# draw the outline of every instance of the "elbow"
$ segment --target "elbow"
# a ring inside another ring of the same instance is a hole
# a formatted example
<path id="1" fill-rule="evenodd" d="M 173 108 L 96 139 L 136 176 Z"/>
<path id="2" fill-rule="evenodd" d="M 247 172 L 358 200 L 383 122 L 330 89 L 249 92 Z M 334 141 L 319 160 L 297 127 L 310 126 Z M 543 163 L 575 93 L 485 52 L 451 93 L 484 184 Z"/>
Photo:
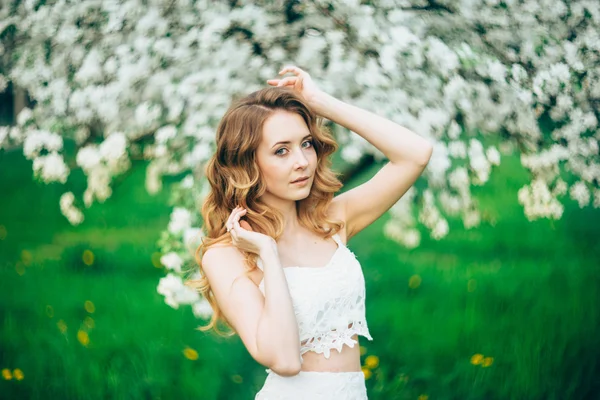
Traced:
<path id="1" fill-rule="evenodd" d="M 296 362 L 281 362 L 273 365 L 270 369 L 278 375 L 288 377 L 298 375 L 301 370 L 301 366 L 299 358 Z"/>
<path id="2" fill-rule="evenodd" d="M 422 154 L 419 159 L 418 162 L 422 167 L 426 167 L 430 160 L 433 152 L 433 147 L 434 146 L 429 143 L 427 143 L 424 147 Z"/>

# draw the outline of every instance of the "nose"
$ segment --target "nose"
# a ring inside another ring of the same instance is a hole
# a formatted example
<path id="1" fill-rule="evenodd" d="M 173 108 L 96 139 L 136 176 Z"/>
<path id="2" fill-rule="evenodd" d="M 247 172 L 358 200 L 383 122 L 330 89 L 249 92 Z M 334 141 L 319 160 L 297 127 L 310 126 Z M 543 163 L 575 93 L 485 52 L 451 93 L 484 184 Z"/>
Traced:
<path id="1" fill-rule="evenodd" d="M 306 156 L 301 149 L 298 153 L 298 155 L 296 157 L 296 165 L 295 163 L 296 169 L 300 168 L 301 169 L 305 169 L 308 165 L 308 160 Z"/>

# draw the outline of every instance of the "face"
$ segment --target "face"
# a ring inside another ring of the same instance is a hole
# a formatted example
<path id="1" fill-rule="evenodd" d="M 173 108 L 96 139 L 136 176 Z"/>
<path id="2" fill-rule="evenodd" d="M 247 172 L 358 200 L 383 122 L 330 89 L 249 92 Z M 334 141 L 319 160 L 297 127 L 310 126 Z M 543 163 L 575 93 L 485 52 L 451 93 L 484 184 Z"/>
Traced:
<path id="1" fill-rule="evenodd" d="M 267 187 L 267 192 L 262 196 L 264 201 L 273 205 L 281 202 L 301 200 L 308 197 L 311 189 L 317 164 L 317 156 L 309 129 L 301 116 L 297 114 L 285 111 L 277 111 L 264 122 L 261 142 L 257 150 L 257 160 Z M 307 175 L 308 179 L 299 183 L 292 182 Z"/>

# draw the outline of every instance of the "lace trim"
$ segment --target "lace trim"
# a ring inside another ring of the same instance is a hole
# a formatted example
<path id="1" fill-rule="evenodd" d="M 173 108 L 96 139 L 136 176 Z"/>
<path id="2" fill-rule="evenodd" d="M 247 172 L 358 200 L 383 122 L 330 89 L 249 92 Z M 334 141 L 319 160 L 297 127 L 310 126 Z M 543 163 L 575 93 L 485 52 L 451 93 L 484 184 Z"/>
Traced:
<path id="1" fill-rule="evenodd" d="M 373 340 L 369 332 L 366 322 L 362 321 L 354 321 L 347 329 L 340 331 L 336 330 L 332 330 L 311 338 L 303 340 L 300 344 L 301 346 L 300 353 L 301 355 L 309 351 L 312 351 L 316 353 L 323 354 L 326 359 L 330 358 L 330 351 L 335 348 L 340 353 L 341 353 L 343 346 L 347 345 L 352 348 L 358 342 L 352 338 L 355 334 L 366 337 L 369 340 Z"/>

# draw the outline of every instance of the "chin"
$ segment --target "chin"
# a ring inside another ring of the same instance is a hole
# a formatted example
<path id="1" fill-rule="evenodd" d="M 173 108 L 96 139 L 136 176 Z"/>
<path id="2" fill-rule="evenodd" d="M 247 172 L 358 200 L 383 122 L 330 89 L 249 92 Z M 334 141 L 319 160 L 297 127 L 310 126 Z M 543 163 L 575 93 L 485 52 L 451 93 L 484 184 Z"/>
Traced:
<path id="1" fill-rule="evenodd" d="M 307 194 L 302 194 L 298 196 L 297 201 L 299 200 L 303 200 L 309 197 L 310 197 L 311 191 L 312 190 L 309 190 L 305 193 Z"/>

